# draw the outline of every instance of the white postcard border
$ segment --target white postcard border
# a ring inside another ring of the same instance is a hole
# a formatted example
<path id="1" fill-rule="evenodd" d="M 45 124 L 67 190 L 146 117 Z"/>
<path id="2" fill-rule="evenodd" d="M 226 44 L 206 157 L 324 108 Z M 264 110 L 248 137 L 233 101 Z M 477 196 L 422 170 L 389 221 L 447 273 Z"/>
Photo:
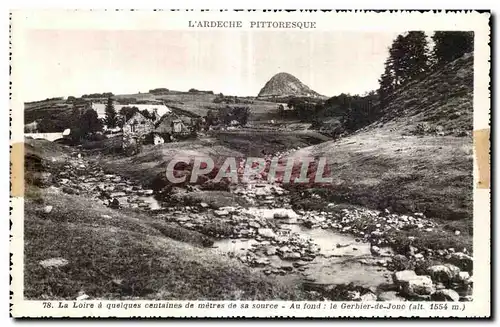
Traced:
<path id="1" fill-rule="evenodd" d="M 371 12 L 312 12 L 214 11 L 125 11 L 69 11 L 53 10 L 44 12 L 24 10 L 12 12 L 12 56 L 11 145 L 24 140 L 23 129 L 24 91 L 18 87 L 23 58 L 23 33 L 28 29 L 48 28 L 53 29 L 187 29 L 187 22 L 191 19 L 218 20 L 242 20 L 249 31 L 248 22 L 252 20 L 305 20 L 317 22 L 317 30 L 394 30 L 398 31 L 413 30 L 471 30 L 475 31 L 474 76 L 474 130 L 489 129 L 490 93 L 489 89 L 490 53 L 488 42 L 490 37 L 489 14 L 474 12 L 450 12 L 446 13 L 418 12 L 379 13 Z M 466 305 L 462 311 L 438 310 L 428 309 L 434 302 L 421 302 L 428 310 L 401 310 L 349 309 L 306 311 L 290 309 L 291 302 L 265 301 L 270 304 L 279 304 L 277 309 L 236 310 L 190 309 L 185 308 L 176 310 L 114 309 L 110 311 L 95 309 L 46 309 L 42 301 L 26 301 L 23 297 L 23 214 L 24 202 L 22 197 L 11 198 L 12 212 L 11 246 L 12 258 L 11 272 L 12 280 L 11 289 L 14 293 L 11 312 L 14 317 L 67 317 L 98 316 L 129 317 L 133 316 L 154 317 L 231 317 L 235 316 L 258 317 L 337 317 L 341 316 L 358 317 L 416 317 L 486 317 L 490 315 L 490 258 L 490 190 L 474 188 L 474 301 L 458 303 Z M 120 302 L 127 303 L 132 301 L 100 301 L 83 301 L 87 303 L 103 304 Z M 182 302 L 183 306 L 190 301 L 158 301 L 167 303 Z M 477 181 L 477 162 L 474 162 L 474 174 Z M 225 301 L 213 301 L 214 303 L 233 303 Z M 304 30 L 304 33 L 314 33 L 314 30 Z M 321 302 L 328 307 L 333 302 Z M 135 303 L 145 303 L 151 301 L 133 301 Z M 345 302 L 352 306 L 356 302 Z M 49 301 L 54 305 L 59 301 Z M 418 302 L 405 302 L 410 305 Z M 342 302 L 336 302 L 340 308 Z M 244 303 L 236 300 L 236 304 Z"/>

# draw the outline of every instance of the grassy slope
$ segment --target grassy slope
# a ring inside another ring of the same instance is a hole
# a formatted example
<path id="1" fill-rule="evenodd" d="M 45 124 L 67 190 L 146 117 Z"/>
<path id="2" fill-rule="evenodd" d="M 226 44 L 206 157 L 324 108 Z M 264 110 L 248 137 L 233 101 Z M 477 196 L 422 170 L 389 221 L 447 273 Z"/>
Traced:
<path id="1" fill-rule="evenodd" d="M 144 185 L 148 185 L 160 174 L 164 174 L 170 160 L 176 156 L 192 158 L 196 156 L 209 156 L 212 158 L 224 158 L 229 156 L 242 157 L 241 153 L 215 143 L 213 140 L 198 139 L 188 141 L 167 143 L 154 146 L 145 146 L 140 153 L 131 157 L 106 157 L 102 158 L 101 162 L 104 168 L 111 172 L 114 172 L 132 178 Z"/>
<path id="2" fill-rule="evenodd" d="M 248 128 L 235 131 L 213 131 L 209 137 L 186 141 L 167 143 L 154 146 L 145 146 L 140 153 L 131 157 L 118 156 L 114 157 L 107 156 L 102 158 L 101 162 L 104 167 L 111 172 L 115 172 L 134 179 L 145 185 L 151 183 L 158 174 L 164 174 L 168 163 L 175 156 L 184 156 L 192 159 L 196 156 L 210 156 L 214 161 L 223 160 L 227 157 L 237 157 L 252 156 L 263 157 L 264 153 L 273 153 L 277 151 L 282 151 L 292 148 L 302 147 L 329 140 L 329 138 L 315 132 L 306 131 L 302 132 L 287 132 L 254 128 Z"/>
<path id="3" fill-rule="evenodd" d="M 367 128 L 378 129 L 382 127 L 386 130 L 394 131 L 403 135 L 415 135 L 416 126 L 423 123 L 430 127 L 425 134 L 436 135 L 437 130 L 441 130 L 445 135 L 454 136 L 462 135 L 461 132 L 467 132 L 471 133 L 473 121 L 473 54 L 468 54 L 448 64 L 442 69 L 436 71 L 420 80 L 409 83 L 395 92 L 392 96 L 388 105 L 384 110 L 384 116 L 377 122 Z"/>
<path id="4" fill-rule="evenodd" d="M 205 236 L 161 221 L 156 221 L 141 213 L 123 211 L 119 212 L 96 204 L 83 198 L 44 190 L 42 194 L 44 205 L 33 199 L 27 199 L 25 218 L 25 296 L 29 298 L 74 299 L 82 291 L 94 298 L 126 298 L 143 297 L 155 299 L 264 299 L 276 298 L 289 299 L 302 295 L 299 291 L 283 286 L 275 280 L 250 271 L 235 260 L 224 257 L 209 249 L 202 248 L 200 244 Z M 66 258 L 69 262 L 66 266 L 56 268 L 43 268 L 39 261 L 58 257 Z M 50 214 L 46 214 L 41 210 L 47 203 L 54 207 Z"/>
<path id="5" fill-rule="evenodd" d="M 389 208 L 397 212 L 423 212 L 426 216 L 454 220 L 472 217 L 472 147 L 471 138 L 398 136 L 365 132 L 342 139 L 337 142 L 329 142 L 307 149 L 315 156 L 326 156 L 330 162 L 336 196 L 340 200 L 379 209 Z"/>
<path id="6" fill-rule="evenodd" d="M 335 185 L 334 190 L 337 198 L 346 202 L 382 209 L 389 207 L 398 212 L 424 212 L 428 217 L 450 220 L 472 220 L 472 190 L 473 154 L 471 137 L 456 137 L 456 132 L 462 130 L 472 132 L 472 57 L 466 57 L 456 61 L 439 71 L 395 94 L 382 119 L 368 127 L 338 141 L 328 142 L 299 151 L 296 155 L 309 154 L 317 156 L 327 156 L 331 162 Z M 432 126 L 442 126 L 445 136 L 437 136 L 433 128 L 424 136 L 414 136 L 410 135 L 418 123 L 425 121 Z M 456 116 L 451 113 L 459 112 Z"/>

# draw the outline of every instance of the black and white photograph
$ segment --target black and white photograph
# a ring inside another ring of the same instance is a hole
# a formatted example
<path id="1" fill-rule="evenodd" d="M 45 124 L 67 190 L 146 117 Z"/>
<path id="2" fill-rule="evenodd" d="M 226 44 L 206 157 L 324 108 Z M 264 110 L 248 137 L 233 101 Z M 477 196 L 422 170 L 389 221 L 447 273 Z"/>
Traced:
<path id="1" fill-rule="evenodd" d="M 145 316 L 168 315 L 168 310 L 182 309 L 182 315 L 232 316 L 231 308 L 265 311 L 269 317 L 286 308 L 300 315 L 336 315 L 335 308 L 349 311 L 379 309 L 379 315 L 455 315 L 489 305 L 489 198 L 477 195 L 489 195 L 489 137 L 488 58 L 489 14 L 474 12 L 461 14 L 477 17 L 480 24 L 448 29 L 430 24 L 398 24 L 395 19 L 392 28 L 378 28 L 348 29 L 324 27 L 332 13 L 261 15 L 232 12 L 183 17 L 181 12 L 154 13 L 175 18 L 176 28 L 129 28 L 146 21 L 140 12 L 12 12 L 25 25 L 18 35 L 13 20 L 11 38 L 14 59 L 11 63 L 14 95 L 20 106 L 13 116 L 12 128 L 20 138 L 11 142 L 12 180 L 11 198 L 20 199 L 13 231 L 19 257 L 15 256 L 14 299 L 39 304 L 36 315 L 89 316 L 96 307 L 115 317 L 113 310 L 142 309 Z M 64 19 L 44 29 L 42 21 L 64 15 Z M 114 28 L 100 27 L 109 16 Z M 19 304 L 16 308 L 26 316 L 32 314 Z"/>

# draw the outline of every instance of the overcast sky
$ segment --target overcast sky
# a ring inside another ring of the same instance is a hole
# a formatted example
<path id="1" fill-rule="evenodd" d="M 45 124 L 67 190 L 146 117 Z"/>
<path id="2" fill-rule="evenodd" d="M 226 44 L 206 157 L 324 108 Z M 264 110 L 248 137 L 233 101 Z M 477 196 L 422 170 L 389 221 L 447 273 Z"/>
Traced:
<path id="1" fill-rule="evenodd" d="M 111 92 L 115 94 L 145 92 L 151 88 L 164 87 L 174 90 L 185 91 L 191 88 L 221 92 L 228 95 L 255 96 L 268 80 L 278 72 L 290 73 L 314 90 L 324 95 L 331 96 L 343 93 L 359 94 L 376 89 L 389 46 L 398 33 L 388 32 L 359 32 L 261 31 L 255 32 L 228 30 L 212 31 L 132 31 L 30 30 L 25 39 L 25 50 L 23 84 L 27 101 L 37 100 L 58 96 L 79 96 L 86 93 Z"/>

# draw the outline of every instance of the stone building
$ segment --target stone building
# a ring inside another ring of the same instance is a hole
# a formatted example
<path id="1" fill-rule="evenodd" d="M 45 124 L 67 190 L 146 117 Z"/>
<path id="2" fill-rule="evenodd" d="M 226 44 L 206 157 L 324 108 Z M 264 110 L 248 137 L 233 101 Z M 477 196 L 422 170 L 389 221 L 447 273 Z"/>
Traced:
<path id="1" fill-rule="evenodd" d="M 131 134 L 135 136 L 140 137 L 152 132 L 154 128 L 154 123 L 152 120 L 145 117 L 139 112 L 137 112 L 124 124 L 123 129 L 123 134 Z"/>
<path id="2" fill-rule="evenodd" d="M 124 152 L 128 155 L 133 155 L 141 151 L 141 148 L 146 136 L 152 132 L 154 128 L 154 122 L 151 120 L 145 117 L 139 112 L 136 112 L 130 119 L 126 121 L 123 127 L 123 141 L 122 145 Z"/>

